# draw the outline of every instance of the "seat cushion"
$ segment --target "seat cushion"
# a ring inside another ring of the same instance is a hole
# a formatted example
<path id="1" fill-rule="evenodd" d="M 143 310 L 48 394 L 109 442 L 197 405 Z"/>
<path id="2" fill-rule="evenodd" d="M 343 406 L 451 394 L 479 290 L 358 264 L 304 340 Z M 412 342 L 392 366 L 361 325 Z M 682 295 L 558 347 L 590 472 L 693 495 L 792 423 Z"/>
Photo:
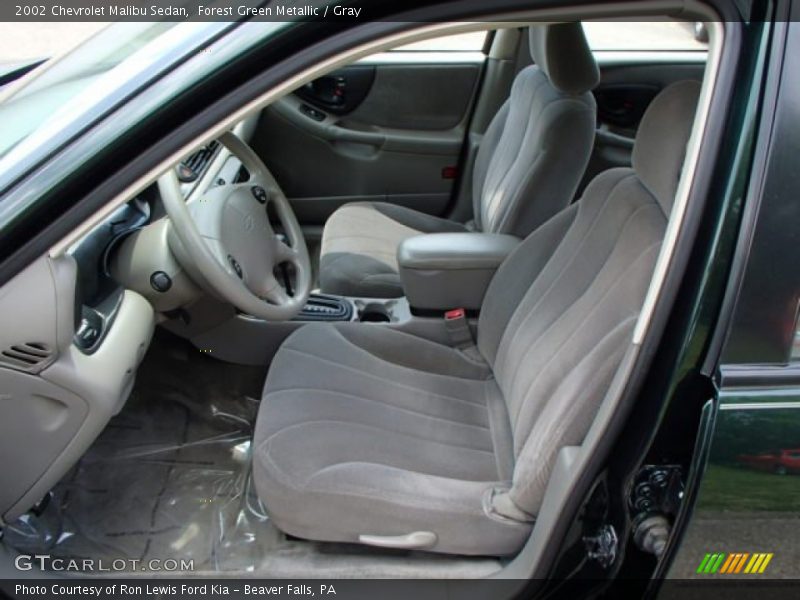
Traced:
<path id="1" fill-rule="evenodd" d="M 509 423 L 503 400 L 486 364 L 475 362 L 456 350 L 388 328 L 357 324 L 312 324 L 299 329 L 282 345 L 270 369 L 255 431 L 254 474 L 258 491 L 276 525 L 291 535 L 326 541 L 358 542 L 361 536 L 401 536 L 421 531 L 435 533 L 436 541 L 427 550 L 460 554 L 507 555 L 520 549 L 531 526 L 489 513 L 491 494 L 508 488 L 513 465 Z"/>
<path id="2" fill-rule="evenodd" d="M 351 296 L 378 297 L 388 298 L 402 296 L 402 291 L 396 253 L 401 242 L 409 237 L 426 233 L 454 232 L 467 231 L 464 225 L 399 206 L 386 203 L 350 203 L 336 210 L 326 223 L 322 240 L 320 266 L 320 287 L 323 292 Z"/>

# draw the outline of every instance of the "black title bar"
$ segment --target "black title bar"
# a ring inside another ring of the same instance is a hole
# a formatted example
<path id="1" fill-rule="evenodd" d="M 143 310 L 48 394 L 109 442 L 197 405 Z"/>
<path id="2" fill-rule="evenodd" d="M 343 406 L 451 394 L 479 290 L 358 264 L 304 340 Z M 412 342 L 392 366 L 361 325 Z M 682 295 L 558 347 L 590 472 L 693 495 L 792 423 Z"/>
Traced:
<path id="1" fill-rule="evenodd" d="M 4 0 L 0 5 L 0 22 L 64 22 L 113 21 L 145 22 L 164 21 L 236 21 L 240 20 L 281 21 L 306 20 L 329 21 L 346 21 L 365 20 L 371 17 L 368 3 L 344 2 L 338 3 L 327 0 L 114 0 Z M 373 8 L 381 4 L 373 2 Z"/>

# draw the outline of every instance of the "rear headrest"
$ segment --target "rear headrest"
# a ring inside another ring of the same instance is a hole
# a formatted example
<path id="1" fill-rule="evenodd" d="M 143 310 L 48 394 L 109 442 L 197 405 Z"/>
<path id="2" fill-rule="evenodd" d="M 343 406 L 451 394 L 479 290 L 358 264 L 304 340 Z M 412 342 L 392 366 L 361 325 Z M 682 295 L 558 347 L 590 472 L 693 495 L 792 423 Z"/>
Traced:
<path id="1" fill-rule="evenodd" d="M 578 95 L 590 90 L 596 86 L 600 78 L 599 70 L 585 36 L 580 22 L 543 25 L 536 25 L 529 27 L 529 45 L 531 56 L 534 62 L 547 76 L 554 87 L 567 94 Z"/>
<path id="2" fill-rule="evenodd" d="M 667 216 L 670 215 L 684 160 L 688 141 L 692 129 L 701 86 L 699 82 L 687 80 L 675 83 L 662 90 L 651 103 L 645 112 L 637 132 L 632 159 L 632 165 L 640 180 L 656 198 Z"/>

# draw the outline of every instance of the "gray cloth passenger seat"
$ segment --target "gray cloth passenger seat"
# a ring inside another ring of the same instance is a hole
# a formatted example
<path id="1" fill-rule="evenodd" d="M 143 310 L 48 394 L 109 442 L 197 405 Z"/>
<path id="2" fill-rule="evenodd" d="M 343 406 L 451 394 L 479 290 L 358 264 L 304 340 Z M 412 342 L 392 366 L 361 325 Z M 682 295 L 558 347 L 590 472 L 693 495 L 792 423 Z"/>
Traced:
<path id="1" fill-rule="evenodd" d="M 476 361 L 461 351 L 383 326 L 360 323 L 306 325 L 290 336 L 276 354 L 269 371 L 255 429 L 253 466 L 256 489 L 274 523 L 288 534 L 315 540 L 353 542 L 467 555 L 512 555 L 523 546 L 539 511 L 559 449 L 581 444 L 626 352 L 654 270 L 677 189 L 700 88 L 697 82 L 680 82 L 665 89 L 650 103 L 637 133 L 632 168 L 612 168 L 593 179 L 580 200 L 540 226 L 518 246 L 499 268 L 487 291 L 478 324 L 477 347 L 483 360 Z"/>
<path id="2" fill-rule="evenodd" d="M 472 174 L 475 230 L 524 237 L 572 201 L 591 154 L 596 129 L 596 105 L 590 90 L 599 82 L 599 71 L 579 22 L 529 27 L 529 45 L 534 65 L 525 68 L 515 78 L 510 95 L 491 122 L 481 143 Z M 467 231 L 465 225 L 388 203 L 361 202 L 346 204 L 331 215 L 324 229 L 321 248 L 320 283 L 323 292 L 352 296 L 393 297 L 402 295 L 396 252 L 400 243 L 408 237 L 429 233 Z"/>

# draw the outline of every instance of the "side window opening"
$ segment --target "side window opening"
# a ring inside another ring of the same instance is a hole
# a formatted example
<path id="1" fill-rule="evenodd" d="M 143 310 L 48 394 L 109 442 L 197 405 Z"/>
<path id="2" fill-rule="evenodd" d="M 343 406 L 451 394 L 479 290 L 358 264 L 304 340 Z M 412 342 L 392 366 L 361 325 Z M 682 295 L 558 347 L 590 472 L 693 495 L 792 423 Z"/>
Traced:
<path id="1" fill-rule="evenodd" d="M 583 21 L 583 27 L 591 49 L 597 51 L 706 51 L 708 46 L 708 33 L 703 23 L 679 21 L 635 22 L 615 21 Z"/>
<path id="2" fill-rule="evenodd" d="M 464 33 L 448 35 L 403 45 L 392 49 L 391 52 L 478 52 L 482 51 L 487 35 L 486 31 Z"/>

